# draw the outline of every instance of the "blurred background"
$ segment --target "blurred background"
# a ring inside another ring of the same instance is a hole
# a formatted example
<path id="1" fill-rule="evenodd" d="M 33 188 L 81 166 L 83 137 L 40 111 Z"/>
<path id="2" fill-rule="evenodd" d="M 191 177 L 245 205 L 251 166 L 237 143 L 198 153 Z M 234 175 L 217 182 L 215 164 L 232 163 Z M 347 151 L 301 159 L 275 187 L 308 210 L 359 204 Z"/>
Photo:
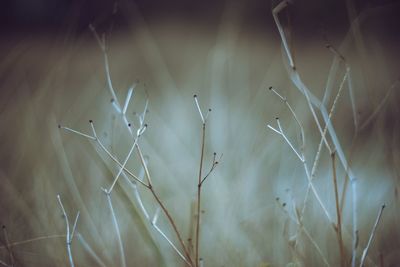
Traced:
<path id="1" fill-rule="evenodd" d="M 275 117 L 279 117 L 283 128 L 296 148 L 300 148 L 300 130 L 284 103 L 267 88 L 272 86 L 287 99 L 304 125 L 306 142 L 305 153 L 310 170 L 321 138 L 305 98 L 291 82 L 286 69 L 286 59 L 271 11 L 279 1 L 116 1 L 16 0 L 3 3 L 0 13 L 0 222 L 5 227 L 0 235 L 0 265 L 29 266 L 68 266 L 65 238 L 65 223 L 56 197 L 59 193 L 71 222 L 79 209 L 81 213 L 77 226 L 78 238 L 73 239 L 72 250 L 76 266 L 121 266 L 116 236 L 106 197 L 99 187 L 109 187 L 118 168 L 95 143 L 58 128 L 59 124 L 86 133 L 92 133 L 88 120 L 93 119 L 102 142 L 122 163 L 133 141 L 120 117 L 112 106 L 105 73 L 103 53 L 88 26 L 92 24 L 98 33 L 105 36 L 111 77 L 119 101 L 123 103 L 129 87 L 138 82 L 127 113 L 128 120 L 136 125 L 148 98 L 149 104 L 146 119 L 149 126 L 139 142 L 147 158 L 155 189 L 173 217 L 185 240 L 193 238 L 194 214 L 201 143 L 201 121 L 193 100 L 193 94 L 197 94 L 202 110 L 213 108 L 207 124 L 204 171 L 211 166 L 213 152 L 224 153 L 221 162 L 203 186 L 200 252 L 206 266 L 320 266 L 325 263 L 307 236 L 300 232 L 295 249 L 292 242 L 298 228 L 289 216 L 295 217 L 295 209 L 302 206 L 308 183 L 302 164 L 281 137 L 266 127 L 268 123 L 276 127 Z M 293 1 L 281 16 L 299 74 L 315 96 L 322 99 L 328 78 L 333 80 L 333 93 L 326 103 L 329 111 L 343 77 L 345 65 L 339 62 L 337 75 L 329 75 L 334 56 L 327 44 L 337 49 L 351 68 L 358 127 L 356 132 L 349 88 L 345 86 L 337 104 L 332 121 L 340 142 L 358 182 L 359 256 L 366 243 L 380 207 L 385 203 L 386 207 L 369 252 L 368 266 L 397 266 L 400 261 L 399 201 L 400 157 L 399 57 L 400 35 L 398 30 L 400 5 L 397 1 L 307 1 Z M 150 225 L 139 208 L 130 185 L 121 179 L 111 195 L 121 231 L 128 266 L 185 266 L 181 259 Z M 314 197 L 310 194 L 303 224 L 331 266 L 339 266 L 340 260 L 336 234 Z M 332 218 L 336 218 L 335 202 L 330 155 L 324 147 L 314 183 Z M 339 194 L 343 196 L 343 230 L 347 262 L 351 253 L 351 196 L 343 167 L 337 162 Z M 138 188 L 151 217 L 157 209 L 154 200 L 145 188 Z M 160 215 L 159 226 L 178 245 L 165 217 Z M 128 168 L 138 174 L 141 170 L 135 154 L 128 162 Z"/>

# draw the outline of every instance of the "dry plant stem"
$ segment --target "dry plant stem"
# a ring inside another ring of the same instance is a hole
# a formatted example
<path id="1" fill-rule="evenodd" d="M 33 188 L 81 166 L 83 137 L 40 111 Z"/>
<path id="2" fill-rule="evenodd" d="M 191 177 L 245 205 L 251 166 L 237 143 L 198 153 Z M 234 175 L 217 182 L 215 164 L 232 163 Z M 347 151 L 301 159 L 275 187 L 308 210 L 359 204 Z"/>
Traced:
<path id="1" fill-rule="evenodd" d="M 113 156 L 109 150 L 105 147 L 97 136 L 93 121 L 90 121 L 94 137 L 80 132 L 64 126 L 60 126 L 58 127 L 97 142 L 102 150 L 125 172 L 135 179 L 134 180 L 150 190 L 153 196 L 162 209 L 164 213 L 167 217 L 175 232 L 181 245 L 184 250 L 186 257 L 183 258 L 184 261 L 188 263 L 189 266 L 192 266 L 191 259 L 185 245 L 184 244 L 180 234 L 173 220 L 165 206 L 164 206 L 156 193 L 153 188 L 151 181 L 150 175 L 142 153 L 140 147 L 137 142 L 135 146 L 137 150 L 142 164 L 146 174 L 146 178 L 150 184 L 145 183 L 130 171 Z M 164 233 L 161 235 L 166 239 L 169 244 L 173 243 L 168 239 Z M 177 250 L 175 246 L 172 246 L 180 256 L 182 254 Z M 162 230 L 158 229 L 157 231 L 159 232 Z"/>
<path id="2" fill-rule="evenodd" d="M 182 248 L 184 252 L 185 256 L 184 260 L 189 266 L 193 266 L 191 258 L 186 246 L 184 243 L 180 233 L 174 221 L 169 212 L 158 196 L 153 187 L 151 178 L 141 150 L 139 144 L 136 144 L 137 152 L 141 161 L 141 163 L 145 171 L 145 175 L 148 182 L 148 188 L 152 194 L 158 204 L 161 208 L 163 212 L 166 216 L 175 233 Z M 175 249 L 177 253 L 181 255 L 180 251 Z M 165 238 L 165 233 L 161 235 Z M 169 241 L 168 237 L 166 241 Z M 174 245 L 173 248 L 177 248 Z M 171 242 L 168 243 L 172 244 Z"/>
<path id="3" fill-rule="evenodd" d="M 105 65 L 104 63 L 106 77 L 107 81 L 108 87 L 112 96 L 112 102 L 117 111 L 120 113 L 122 112 L 121 107 L 112 84 L 112 81 L 110 73 L 108 58 L 106 47 L 105 39 L 105 35 L 103 34 L 101 38 L 99 36 L 94 26 L 90 24 L 89 27 L 98 43 L 103 53 L 104 59 Z"/>
<path id="4" fill-rule="evenodd" d="M 345 82 L 348 76 L 347 77 L 348 72 L 346 72 L 339 87 L 339 89 L 337 93 L 328 116 L 328 121 L 325 125 L 323 132 L 323 136 L 321 138 L 314 161 L 313 166 L 311 172 L 311 180 L 314 180 L 321 153 L 323 145 L 323 140 L 326 135 L 328 127 L 328 122 L 330 124 L 338 101 L 341 95 L 341 93 L 344 87 Z M 306 193 L 301 214 L 301 217 L 303 217 L 305 211 L 306 205 L 308 199 L 310 188 L 310 183 L 309 185 L 306 192 Z"/>
<path id="5" fill-rule="evenodd" d="M 368 242 L 364 250 L 363 251 L 360 262 L 360 267 L 363 267 L 364 265 L 365 260 L 368 253 L 368 251 L 375 235 L 376 233 L 377 228 L 382 216 L 385 205 L 382 205 L 380 209 L 377 217 L 371 232 L 370 235 Z"/>
<path id="6" fill-rule="evenodd" d="M 74 263 L 72 255 L 71 247 L 72 239 L 73 239 L 79 216 L 79 210 L 78 212 L 75 219 L 72 229 L 72 232 L 70 229 L 70 225 L 68 217 L 64 207 L 62 203 L 60 195 L 57 195 L 57 199 L 63 214 L 66 224 L 66 244 L 68 256 L 70 264 L 71 267 L 74 267 Z"/>
<path id="7" fill-rule="evenodd" d="M 126 262 L 122 240 L 118 223 L 115 213 L 112 203 L 111 198 L 111 194 L 105 189 L 103 189 L 107 198 L 107 201 L 110 209 L 114 227 L 116 232 L 118 244 L 119 251 L 120 255 L 121 265 L 122 267 L 126 267 Z"/>
<path id="8" fill-rule="evenodd" d="M 92 120 L 89 120 L 93 133 L 94 137 L 80 132 L 67 127 L 61 126 L 59 124 L 59 128 L 69 131 L 76 134 L 87 138 L 96 142 L 105 153 L 121 168 L 127 173 L 136 181 L 143 185 L 143 186 L 148 187 L 148 185 L 142 181 L 135 175 L 119 162 L 120 161 L 114 157 L 111 153 L 103 144 L 99 138 L 97 137 L 97 133 L 95 129 L 94 124 Z"/>
<path id="9" fill-rule="evenodd" d="M 150 184 L 149 189 L 158 204 L 159 205 L 166 216 L 174 231 L 180 243 L 185 254 L 185 261 L 189 266 L 193 266 L 193 264 L 188 251 L 186 247 L 175 223 L 173 219 L 164 205 L 154 190 L 154 189 Z M 166 237 L 165 235 L 162 236 Z M 175 251 L 179 252 L 178 250 Z M 179 253 L 177 254 L 182 254 L 180 253 Z M 169 240 L 168 238 L 167 241 Z"/>
<path id="10" fill-rule="evenodd" d="M 10 246 L 10 244 L 8 236 L 7 230 L 5 225 L 4 224 L 2 228 L 3 232 L 5 241 L 6 248 L 9 254 L 10 262 L 11 262 L 11 266 L 14 266 L 15 264 L 15 262 L 13 252 Z"/>
<path id="11" fill-rule="evenodd" d="M 279 118 L 276 118 L 277 123 L 279 128 L 279 130 L 276 129 L 269 125 L 267 126 L 271 129 L 277 133 L 281 135 L 286 142 L 291 148 L 292 150 L 302 163 L 305 171 L 308 182 L 308 184 L 316 198 L 318 202 L 323 210 L 324 213 L 330 222 L 333 223 L 333 222 L 330 216 L 317 191 L 312 183 L 312 181 L 306 162 L 303 152 L 301 156 L 296 150 L 287 137 L 283 131 L 283 130 L 279 121 Z"/>
<path id="12" fill-rule="evenodd" d="M 335 227 L 335 228 L 337 235 L 340 254 L 340 258 L 341 266 L 344 267 L 346 262 L 345 255 L 345 250 L 343 242 L 342 233 L 341 214 L 340 207 L 338 190 L 337 179 L 336 170 L 335 157 L 335 153 L 331 153 L 332 169 L 332 176 L 334 188 L 335 198 L 335 202 L 337 219 L 337 223 Z"/>
<path id="13" fill-rule="evenodd" d="M 132 145 L 130 150 L 118 172 L 112 184 L 108 190 L 106 191 L 110 194 L 115 185 L 117 181 L 124 169 L 135 147 L 138 141 L 139 137 L 140 136 L 137 136 L 134 141 L 133 145 Z"/>
<path id="14" fill-rule="evenodd" d="M 329 121 L 326 110 L 319 99 L 314 96 L 304 84 L 295 68 L 292 65 L 288 72 L 289 76 L 292 81 L 296 86 L 306 97 L 309 104 L 310 108 L 312 108 L 311 104 L 317 107 L 320 111 L 326 124 L 328 125 L 328 130 L 329 132 L 336 151 L 343 166 L 348 172 L 351 183 L 352 191 L 352 228 L 353 226 L 352 233 L 353 231 L 352 237 L 353 241 L 352 250 L 352 267 L 355 267 L 355 260 L 357 253 L 358 228 L 357 193 L 357 181 L 352 171 L 349 167 L 345 156 L 337 137 L 334 129 L 332 125 Z M 281 39 L 284 44 L 287 40 L 283 31 L 277 15 L 283 8 L 275 8 L 273 11 L 274 18 L 280 33 Z M 288 58 L 291 58 L 290 50 L 288 48 L 286 51 Z M 313 112 L 313 109 L 310 110 Z M 314 119 L 315 117 L 313 113 Z"/>
<path id="15" fill-rule="evenodd" d="M 206 125 L 203 119 L 202 130 L 201 153 L 200 157 L 199 174 L 198 178 L 197 195 L 197 207 L 196 228 L 196 235 L 195 256 L 195 261 L 196 259 L 195 266 L 198 267 L 199 265 L 199 244 L 200 224 L 201 204 L 201 197 L 202 177 L 202 172 L 204 156 L 205 136 Z"/>
<path id="16" fill-rule="evenodd" d="M 284 208 L 282 204 L 280 203 L 279 198 L 275 199 L 277 200 L 278 206 L 283 213 L 294 223 L 300 228 L 301 228 L 317 251 L 321 257 L 322 260 L 326 266 L 330 266 L 330 265 L 326 258 L 323 254 L 322 251 L 316 242 L 312 237 L 311 235 L 301 222 L 298 216 L 295 218 L 289 214 L 287 210 L 285 209 Z"/>

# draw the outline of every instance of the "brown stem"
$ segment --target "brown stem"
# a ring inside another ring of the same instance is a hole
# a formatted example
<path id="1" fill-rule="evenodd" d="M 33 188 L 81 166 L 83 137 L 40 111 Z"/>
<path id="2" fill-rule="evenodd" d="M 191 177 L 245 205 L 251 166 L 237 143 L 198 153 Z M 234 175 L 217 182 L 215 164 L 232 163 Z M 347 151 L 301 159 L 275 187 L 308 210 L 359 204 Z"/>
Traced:
<path id="1" fill-rule="evenodd" d="M 342 214 L 343 210 L 346 197 L 347 188 L 348 188 L 349 177 L 349 173 L 348 171 L 351 165 L 353 157 L 353 153 L 355 149 L 355 141 L 357 137 L 357 132 L 356 132 L 353 137 L 350 149 L 349 158 L 347 167 L 345 171 L 346 172 L 345 179 L 344 179 L 342 192 L 340 200 L 340 211 Z"/>
<path id="2" fill-rule="evenodd" d="M 332 165 L 332 169 L 333 177 L 332 175 L 333 180 L 335 195 L 336 212 L 337 216 L 337 224 L 335 228 L 337 235 L 340 253 L 340 256 L 341 266 L 344 267 L 346 262 L 345 257 L 345 251 L 343 243 L 342 233 L 341 216 L 341 212 L 340 207 L 338 190 L 337 179 L 336 170 L 335 157 L 335 153 L 331 153 Z"/>
<path id="3" fill-rule="evenodd" d="M 159 205 L 166 216 L 175 233 L 184 252 L 187 262 L 188 260 L 189 266 L 193 266 L 192 260 L 189 253 L 187 248 L 183 240 L 173 219 L 167 209 L 162 202 L 154 190 L 149 172 L 139 145 L 137 144 L 136 143 L 137 152 L 140 158 L 142 164 L 145 171 L 145 175 L 147 179 L 148 183 L 147 187 L 151 192 L 156 201 Z"/>
<path id="4" fill-rule="evenodd" d="M 196 242 L 195 251 L 196 249 L 195 257 L 196 263 L 195 261 L 195 266 L 198 267 L 199 265 L 199 241 L 200 223 L 201 203 L 201 196 L 202 176 L 202 171 L 204 154 L 205 134 L 205 130 L 206 126 L 203 122 L 202 129 L 202 141 L 201 148 L 200 163 L 198 181 L 197 203 L 197 212 L 196 233 Z"/>
<path id="5" fill-rule="evenodd" d="M 189 263 L 189 266 L 192 266 L 192 260 L 188 251 L 179 232 L 175 223 L 173 219 L 169 213 L 167 209 L 159 198 L 155 191 L 154 190 L 151 184 L 150 183 L 149 189 L 154 197 L 156 201 L 159 205 L 163 211 L 171 225 L 184 251 L 186 258 Z"/>

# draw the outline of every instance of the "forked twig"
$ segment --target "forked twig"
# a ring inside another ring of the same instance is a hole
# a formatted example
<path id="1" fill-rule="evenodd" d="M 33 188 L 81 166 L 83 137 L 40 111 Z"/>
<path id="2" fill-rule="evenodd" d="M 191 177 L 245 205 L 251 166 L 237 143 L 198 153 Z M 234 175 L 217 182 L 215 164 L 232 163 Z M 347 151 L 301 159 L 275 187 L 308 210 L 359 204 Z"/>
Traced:
<path id="1" fill-rule="evenodd" d="M 279 129 L 275 129 L 275 128 L 268 124 L 267 126 L 272 130 L 282 136 L 286 143 L 287 143 L 303 165 L 306 175 L 308 181 L 308 185 L 311 189 L 317 200 L 324 212 L 326 216 L 331 223 L 333 222 L 328 212 L 319 195 L 312 182 L 312 179 L 309 172 L 306 162 L 303 149 L 304 149 L 304 138 L 303 141 L 302 148 L 300 153 L 296 150 L 284 132 L 280 123 L 280 122 L 279 118 L 276 118 L 277 123 Z M 298 119 L 297 116 L 292 108 L 285 98 L 284 98 L 274 90 L 273 92 L 279 96 L 281 97 L 281 99 L 285 101 L 285 103 L 289 108 L 297 123 L 298 123 L 301 130 L 303 137 L 304 135 L 304 131 L 301 123 Z"/>
<path id="2" fill-rule="evenodd" d="M 352 248 L 353 254 L 352 259 L 353 257 L 352 267 L 354 267 L 354 261 L 356 256 L 357 250 L 358 229 L 357 210 L 357 181 L 351 169 L 348 164 L 345 156 L 338 139 L 335 131 L 331 123 L 330 123 L 326 109 L 318 98 L 314 96 L 302 81 L 297 71 L 293 66 L 293 62 L 289 60 L 289 64 L 291 67 L 288 71 L 290 78 L 296 87 L 304 94 L 315 119 L 316 117 L 314 114 L 312 106 L 316 106 L 320 111 L 325 122 L 328 126 L 328 131 L 335 147 L 335 150 L 339 157 L 344 169 L 348 170 L 348 174 L 351 182 L 352 190 L 352 203 L 353 201 L 352 210 L 352 224 L 353 228 L 352 230 L 353 234 L 352 235 L 353 243 Z M 278 29 L 282 29 L 281 25 L 278 18 L 278 13 L 288 4 L 286 4 L 281 8 L 277 8 L 279 4 L 273 11 L 274 18 Z M 279 30 L 282 42 L 286 44 L 286 37 L 283 31 Z M 291 53 L 288 48 L 286 51 L 288 58 L 291 58 Z M 320 131 L 322 137 L 324 137 L 320 127 L 318 127 Z M 331 151 L 327 145 L 328 151 L 333 152 Z M 326 139 L 324 142 L 327 144 Z M 286 3 L 288 1 L 283 1 Z"/>
<path id="3" fill-rule="evenodd" d="M 57 195 L 57 199 L 64 217 L 66 225 L 66 243 L 68 256 L 70 264 L 71 267 L 74 267 L 74 263 L 72 255 L 71 246 L 71 245 L 74 235 L 76 229 L 77 223 L 80 213 L 79 211 L 78 211 L 74 221 L 74 223 L 72 227 L 72 232 L 70 228 L 70 223 L 66 212 L 64 207 L 62 203 L 60 195 Z"/>
<path id="4" fill-rule="evenodd" d="M 201 109 L 196 95 L 194 95 L 194 100 L 202 122 L 201 147 L 200 158 L 198 178 L 197 193 L 197 205 L 196 228 L 196 232 L 195 255 L 195 266 L 198 267 L 202 265 L 204 262 L 199 260 L 199 253 L 200 227 L 201 205 L 201 191 L 203 183 L 208 177 L 216 167 L 218 163 L 216 160 L 216 152 L 214 155 L 212 166 L 209 172 L 203 177 L 202 173 L 204 158 L 205 141 L 206 129 L 206 124 L 208 116 L 212 109 L 208 109 L 206 116 L 204 117 Z"/>

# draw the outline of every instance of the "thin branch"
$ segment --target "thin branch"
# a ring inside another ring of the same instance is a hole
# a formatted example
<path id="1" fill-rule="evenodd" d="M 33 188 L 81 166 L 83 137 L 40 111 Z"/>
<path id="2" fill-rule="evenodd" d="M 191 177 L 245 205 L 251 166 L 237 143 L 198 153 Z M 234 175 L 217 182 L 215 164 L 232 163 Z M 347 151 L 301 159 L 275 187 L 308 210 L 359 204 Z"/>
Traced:
<path id="1" fill-rule="evenodd" d="M 382 205 L 380 209 L 377 217 L 371 232 L 370 235 L 368 242 L 364 250 L 363 251 L 362 256 L 360 262 L 360 267 L 362 267 L 364 266 L 364 262 L 368 253 L 368 251 L 375 235 L 376 233 L 377 228 L 382 216 L 385 205 Z"/>
<path id="2" fill-rule="evenodd" d="M 199 104 L 197 97 L 197 95 L 192 96 L 194 97 L 195 104 L 199 113 L 200 116 L 203 124 L 205 123 L 205 120 Z"/>
<path id="3" fill-rule="evenodd" d="M 302 163 L 304 161 L 303 157 L 299 154 L 287 137 L 284 133 L 280 123 L 279 118 L 276 118 L 276 119 L 278 126 L 279 130 L 276 129 L 269 125 L 267 125 L 267 127 L 274 131 L 282 136 L 285 141 L 290 147 L 295 154 L 299 159 Z"/>
<path id="4" fill-rule="evenodd" d="M 166 216 L 176 235 L 183 250 L 184 250 L 186 261 L 185 261 L 189 266 L 193 266 L 191 258 L 181 236 L 175 223 L 173 219 L 164 205 L 154 190 L 154 189 L 150 183 L 149 189 L 153 195 L 153 196 L 158 204 L 161 208 Z"/>
<path id="5" fill-rule="evenodd" d="M 125 159 L 121 167 L 120 167 L 118 172 L 114 179 L 114 180 L 110 187 L 107 191 L 109 194 L 112 191 L 117 181 L 124 169 L 138 141 L 140 135 L 138 135 L 135 139 L 133 145 L 132 145 L 130 150 L 129 150 L 128 154 Z"/>
<path id="6" fill-rule="evenodd" d="M 97 142 L 100 147 L 115 163 L 127 173 L 136 181 L 146 187 L 148 187 L 148 185 L 142 181 L 135 175 L 130 171 L 124 167 L 122 163 L 121 164 L 117 158 L 113 155 L 111 153 L 103 144 L 99 138 L 97 137 L 97 133 L 94 126 L 94 123 L 91 119 L 89 122 L 91 126 L 92 130 L 94 136 L 90 136 L 64 126 L 59 126 L 60 129 L 63 129 L 71 132 L 85 137 L 91 140 L 93 140 Z"/>
<path id="7" fill-rule="evenodd" d="M 338 139 L 335 131 L 332 125 L 329 121 L 326 109 L 318 98 L 314 96 L 301 80 L 299 75 L 297 71 L 293 67 L 291 62 L 289 60 L 290 69 L 288 69 L 288 73 L 294 85 L 305 95 L 310 108 L 313 115 L 315 119 L 316 117 L 312 105 L 316 106 L 319 109 L 326 124 L 328 124 L 328 130 L 329 132 L 336 151 L 343 166 L 348 172 L 351 183 L 352 189 L 352 203 L 353 201 L 352 209 L 353 243 L 353 259 L 355 259 L 355 254 L 357 247 L 358 232 L 357 207 L 357 182 L 355 177 L 352 171 L 349 167 L 345 156 Z M 275 14 L 284 8 L 281 8 L 277 11 L 273 11 L 275 21 L 279 30 L 281 27 L 278 16 Z M 287 42 L 284 32 L 280 31 L 281 38 L 283 43 Z M 287 50 L 286 52 L 290 59 L 290 51 Z M 321 133 L 322 138 L 323 136 L 320 127 L 318 127 Z M 287 2 L 285 1 L 285 5 L 282 6 L 287 7 Z M 327 144 L 326 139 L 323 141 Z M 329 146 L 327 145 L 328 150 L 329 150 Z M 351 265 L 354 267 L 354 264 Z"/>
<path id="8" fill-rule="evenodd" d="M 126 267 L 126 261 L 125 257 L 123 244 L 119 227 L 117 219 L 115 213 L 112 203 L 111 199 L 111 195 L 106 189 L 102 188 L 102 192 L 103 190 L 105 194 L 106 195 L 108 204 L 110 209 L 114 227 L 116 232 L 118 244 L 118 247 L 120 255 L 121 265 L 122 267 Z"/>
<path id="9" fill-rule="evenodd" d="M 135 84 L 129 88 L 127 94 L 125 101 L 125 102 L 122 113 L 123 114 L 125 115 L 129 105 L 132 95 L 133 95 L 134 89 L 136 86 L 136 84 Z"/>
<path id="10" fill-rule="evenodd" d="M 335 198 L 335 202 L 337 218 L 337 223 L 335 228 L 337 235 L 340 254 L 340 258 L 341 266 L 344 267 L 346 262 L 345 255 L 345 250 L 343 242 L 342 233 L 341 214 L 340 207 L 338 190 L 337 179 L 336 170 L 335 157 L 335 153 L 333 153 L 332 155 L 331 153 L 332 171 L 332 176 L 334 188 Z"/>
<path id="11" fill-rule="evenodd" d="M 63 129 L 68 131 L 79 135 L 92 140 L 96 140 L 96 137 L 91 136 L 78 131 L 74 130 L 70 128 L 59 125 L 58 126 L 59 129 Z"/>
<path id="12" fill-rule="evenodd" d="M 75 219 L 72 232 L 70 232 L 70 225 L 68 217 L 64 207 L 62 203 L 60 195 L 57 195 L 57 199 L 64 217 L 66 224 L 66 243 L 68 256 L 70 264 L 71 267 L 74 267 L 74 262 L 73 260 L 71 246 L 73 235 L 74 232 L 76 227 L 77 221 L 79 217 L 79 210 Z"/>
<path id="13" fill-rule="evenodd" d="M 317 150 L 311 171 L 311 180 L 314 180 L 316 171 L 317 171 L 317 168 L 321 154 L 322 149 L 323 145 L 323 140 L 327 133 L 328 125 L 328 123 L 331 123 L 332 118 L 338 101 L 340 97 L 342 91 L 344 87 L 345 82 L 348 76 L 347 77 L 348 72 L 346 72 L 339 87 L 338 91 L 336 95 L 333 103 L 328 117 L 328 121 L 325 125 L 323 132 L 323 137 L 322 135 L 317 149 Z M 303 204 L 302 215 L 303 216 L 308 198 L 310 189 L 310 186 L 308 186 L 304 200 Z"/>
<path id="14" fill-rule="evenodd" d="M 284 30 L 282 26 L 278 17 L 279 13 L 285 8 L 288 6 L 289 1 L 285 0 L 283 1 L 281 1 L 272 11 L 273 17 L 277 26 L 279 33 L 280 34 L 282 39 L 282 43 L 287 55 L 290 67 L 294 68 L 295 66 L 289 47 L 285 36 Z"/>
<path id="15" fill-rule="evenodd" d="M 13 247 L 22 245 L 43 240 L 52 239 L 64 238 L 67 236 L 64 234 L 62 235 L 51 235 L 38 237 L 25 240 L 11 243 L 10 242 L 9 247 Z M 8 247 L 6 246 L 0 246 L 0 249 L 5 249 Z"/>
<path id="16" fill-rule="evenodd" d="M 198 267 L 199 265 L 199 245 L 200 227 L 200 223 L 201 203 L 201 190 L 202 172 L 204 156 L 205 141 L 205 137 L 206 125 L 203 118 L 202 117 L 203 122 L 202 127 L 201 148 L 200 161 L 199 168 L 197 192 L 197 207 L 196 228 L 196 235 L 195 256 L 195 266 Z"/>
<path id="17" fill-rule="evenodd" d="M 203 183 L 209 176 L 214 170 L 217 166 L 221 160 L 221 159 L 223 155 L 222 153 L 217 161 L 216 158 L 216 153 L 214 153 L 213 156 L 213 160 L 212 165 L 209 171 L 202 179 L 200 183 L 201 186 Z"/>

